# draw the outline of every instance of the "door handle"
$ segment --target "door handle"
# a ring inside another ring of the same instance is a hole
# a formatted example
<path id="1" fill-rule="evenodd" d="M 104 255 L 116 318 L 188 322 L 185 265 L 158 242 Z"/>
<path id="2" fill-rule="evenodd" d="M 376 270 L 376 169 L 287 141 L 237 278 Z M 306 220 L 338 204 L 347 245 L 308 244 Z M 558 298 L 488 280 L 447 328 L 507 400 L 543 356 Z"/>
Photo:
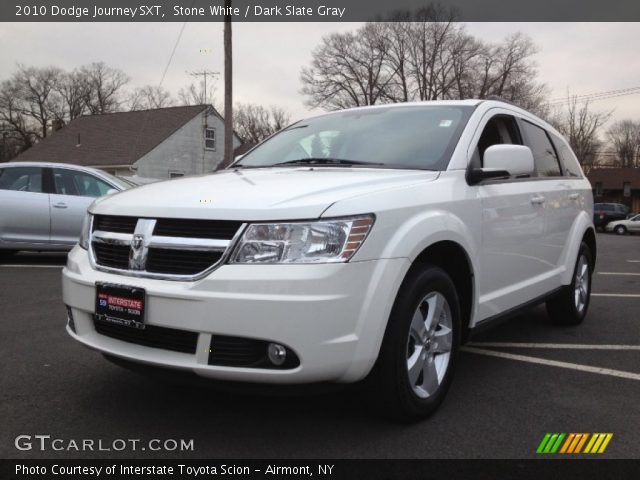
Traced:
<path id="1" fill-rule="evenodd" d="M 568 195 L 569 199 L 574 200 L 578 200 L 580 198 L 580 194 L 578 193 L 573 193 Z"/>
<path id="2" fill-rule="evenodd" d="M 545 201 L 545 197 L 540 195 L 536 195 L 536 196 L 531 197 L 531 203 L 534 204 L 543 204 Z"/>
<path id="3" fill-rule="evenodd" d="M 53 207 L 56 208 L 63 208 L 61 209 L 67 208 L 67 204 L 66 204 L 62 202 L 54 204 L 53 203 Z"/>

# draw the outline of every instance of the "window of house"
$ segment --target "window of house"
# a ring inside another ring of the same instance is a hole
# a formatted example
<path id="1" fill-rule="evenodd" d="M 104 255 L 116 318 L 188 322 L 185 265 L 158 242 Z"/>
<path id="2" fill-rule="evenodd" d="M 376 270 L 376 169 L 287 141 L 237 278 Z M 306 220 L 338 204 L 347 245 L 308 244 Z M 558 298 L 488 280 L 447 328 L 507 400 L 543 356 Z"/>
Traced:
<path id="1" fill-rule="evenodd" d="M 554 148 L 545 130 L 527 121 L 522 121 L 522 125 L 527 144 L 532 151 L 534 159 L 534 163 L 537 176 L 542 177 L 562 176 L 559 162 Z"/>
<path id="2" fill-rule="evenodd" d="M 596 182 L 595 187 L 595 195 L 598 196 L 602 196 L 602 182 Z"/>
<path id="3" fill-rule="evenodd" d="M 215 129 L 213 128 L 205 128 L 205 148 L 209 150 L 215 150 Z"/>
<path id="4" fill-rule="evenodd" d="M 38 193 L 42 192 L 42 169 L 38 167 L 13 167 L 0 169 L 0 189 L 5 190 L 10 190 L 28 192 L 34 192 Z"/>
<path id="5" fill-rule="evenodd" d="M 170 178 L 179 178 L 184 176 L 185 175 L 183 171 L 170 171 L 169 174 Z"/>
<path id="6" fill-rule="evenodd" d="M 631 195 L 631 191 L 630 182 L 624 182 L 623 185 L 623 196 L 626 197 L 630 197 Z"/>

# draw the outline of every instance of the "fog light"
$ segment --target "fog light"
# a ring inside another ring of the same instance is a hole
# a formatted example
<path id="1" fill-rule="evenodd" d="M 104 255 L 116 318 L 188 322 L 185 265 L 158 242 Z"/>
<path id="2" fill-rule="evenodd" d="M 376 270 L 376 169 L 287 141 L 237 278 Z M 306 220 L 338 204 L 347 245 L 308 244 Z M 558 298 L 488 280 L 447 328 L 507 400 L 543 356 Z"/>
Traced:
<path id="1" fill-rule="evenodd" d="M 286 359 L 287 352 L 285 347 L 279 344 L 273 343 L 269 343 L 268 348 L 268 358 L 274 365 L 279 366 L 283 365 Z"/>

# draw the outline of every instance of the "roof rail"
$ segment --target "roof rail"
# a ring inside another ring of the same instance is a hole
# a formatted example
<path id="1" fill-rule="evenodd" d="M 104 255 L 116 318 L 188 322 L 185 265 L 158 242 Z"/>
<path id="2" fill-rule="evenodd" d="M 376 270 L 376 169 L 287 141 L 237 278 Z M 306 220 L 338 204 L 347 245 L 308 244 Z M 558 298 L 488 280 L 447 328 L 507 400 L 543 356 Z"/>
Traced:
<path id="1" fill-rule="evenodd" d="M 487 100 L 497 101 L 509 104 L 514 106 L 518 106 L 516 104 L 511 101 L 505 99 L 497 95 L 490 95 L 486 97 L 486 101 Z"/>

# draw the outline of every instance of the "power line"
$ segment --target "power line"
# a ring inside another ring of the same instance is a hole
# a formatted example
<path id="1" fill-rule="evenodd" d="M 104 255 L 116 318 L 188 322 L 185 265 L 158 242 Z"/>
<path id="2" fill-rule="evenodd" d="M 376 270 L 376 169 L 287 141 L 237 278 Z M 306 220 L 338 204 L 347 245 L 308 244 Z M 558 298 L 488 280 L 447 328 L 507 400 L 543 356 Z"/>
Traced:
<path id="1" fill-rule="evenodd" d="M 555 105 L 559 106 L 568 104 L 574 101 L 581 103 L 587 101 L 593 101 L 618 97 L 632 95 L 640 94 L 640 86 L 607 91 L 597 92 L 583 95 L 571 96 L 569 98 L 559 99 L 560 98 L 553 99 L 548 103 L 551 105 Z"/>

